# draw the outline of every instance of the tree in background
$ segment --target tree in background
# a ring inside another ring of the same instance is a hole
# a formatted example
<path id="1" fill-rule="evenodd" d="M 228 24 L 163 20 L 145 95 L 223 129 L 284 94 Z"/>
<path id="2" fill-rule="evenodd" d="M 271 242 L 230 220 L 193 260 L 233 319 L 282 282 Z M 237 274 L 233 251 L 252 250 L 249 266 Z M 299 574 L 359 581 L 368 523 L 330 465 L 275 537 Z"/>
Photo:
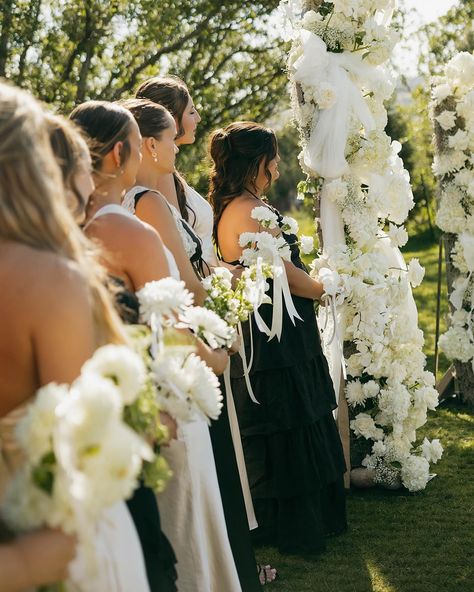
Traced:
<path id="1" fill-rule="evenodd" d="M 269 34 L 268 17 L 278 5 L 277 0 L 76 0 L 4 0 L 0 19 L 0 75 L 29 90 L 37 97 L 67 113 L 78 103 L 91 99 L 115 100 L 130 95 L 141 81 L 150 76 L 169 72 L 179 75 L 188 83 L 197 104 L 201 106 L 202 122 L 198 129 L 196 149 L 186 149 L 184 168 L 197 164 L 204 152 L 203 138 L 211 129 L 235 119 L 253 119 L 264 122 L 278 108 L 280 97 L 285 97 L 284 49 L 281 40 Z"/>

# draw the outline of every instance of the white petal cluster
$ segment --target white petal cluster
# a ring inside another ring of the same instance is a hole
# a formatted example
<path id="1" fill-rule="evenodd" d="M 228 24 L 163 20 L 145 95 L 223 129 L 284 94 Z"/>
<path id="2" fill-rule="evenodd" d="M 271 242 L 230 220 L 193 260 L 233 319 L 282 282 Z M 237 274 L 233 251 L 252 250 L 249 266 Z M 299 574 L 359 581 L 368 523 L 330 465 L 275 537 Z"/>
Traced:
<path id="1" fill-rule="evenodd" d="M 137 296 L 140 304 L 140 315 L 143 322 L 147 324 L 151 324 L 153 314 L 159 319 L 173 316 L 193 304 L 193 296 L 185 287 L 185 283 L 170 277 L 155 281 L 148 282 L 142 289 L 137 292 Z"/>
<path id="2" fill-rule="evenodd" d="M 437 139 L 436 145 L 438 149 L 433 162 L 433 170 L 439 181 L 441 192 L 441 197 L 437 214 L 437 224 L 444 231 L 456 235 L 454 246 L 450 254 L 450 258 L 457 275 L 454 279 L 449 299 L 454 309 L 447 332 L 442 335 L 439 341 L 439 345 L 449 359 L 465 363 L 474 363 L 474 347 L 472 311 L 473 307 L 472 297 L 473 287 L 472 275 L 474 271 L 474 218 L 472 210 L 474 191 L 474 55 L 467 52 L 459 52 L 446 64 L 444 76 L 434 79 L 433 100 L 431 107 Z M 426 458 L 431 457 L 427 452 Z"/>
<path id="3" fill-rule="evenodd" d="M 427 484 L 426 460 L 416 447 L 416 430 L 425 423 L 428 409 L 435 409 L 437 400 L 433 376 L 424 370 L 426 361 L 422 352 L 423 334 L 417 327 L 416 312 L 411 290 L 422 282 L 424 270 L 416 258 L 407 266 L 397 248 L 405 245 L 409 237 L 403 224 L 414 205 L 409 176 L 399 155 L 401 145 L 386 134 L 387 114 L 384 104 L 393 93 L 395 82 L 386 65 L 398 36 L 390 22 L 393 6 L 392 0 L 332 0 L 305 13 L 302 5 L 292 11 L 296 33 L 289 60 L 290 81 L 300 90 L 292 98 L 295 119 L 299 127 L 302 145 L 301 166 L 312 177 L 323 177 L 313 184 L 320 191 L 322 202 L 339 211 L 344 225 L 345 244 L 325 249 L 324 257 L 313 261 L 311 275 L 325 280 L 327 293 L 340 297 L 337 309 L 345 341 L 353 343 L 354 351 L 346 361 L 348 377 L 346 395 L 349 404 L 357 413 L 350 426 L 357 436 L 374 441 L 373 451 L 364 464 L 375 467 L 381 482 L 400 480 L 402 463 L 412 458 L 405 467 L 403 483 L 413 491 Z M 470 145 L 470 135 L 456 134 L 454 127 L 463 115 L 450 106 L 440 106 L 437 113 L 452 138 L 448 156 L 437 163 L 439 169 L 456 175 L 467 163 L 459 149 Z M 454 218 L 447 207 L 442 214 L 447 224 L 459 224 L 465 219 L 460 196 Z M 446 86 L 435 93 L 441 103 L 451 94 L 452 86 L 443 80 Z M 332 131 L 322 150 L 317 139 L 328 130 Z M 337 168 L 329 166 L 323 154 L 329 154 L 340 163 Z M 459 193 L 465 192 L 471 180 L 459 178 Z M 342 82 L 345 74 L 337 69 L 342 63 L 351 80 Z M 469 105 L 459 99 L 458 106 L 466 113 Z M 461 70 L 454 63 L 453 80 Z"/>
<path id="4" fill-rule="evenodd" d="M 251 216 L 252 218 L 258 221 L 261 226 L 268 229 L 275 229 L 278 225 L 278 219 L 277 214 L 267 207 L 265 206 L 258 206 L 252 209 Z"/>

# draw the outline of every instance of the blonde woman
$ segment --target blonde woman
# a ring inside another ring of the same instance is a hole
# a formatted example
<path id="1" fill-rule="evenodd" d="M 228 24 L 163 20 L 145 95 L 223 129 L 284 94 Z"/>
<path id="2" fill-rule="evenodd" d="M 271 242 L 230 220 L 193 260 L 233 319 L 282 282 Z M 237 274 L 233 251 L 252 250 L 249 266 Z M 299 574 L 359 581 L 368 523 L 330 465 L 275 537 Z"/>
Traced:
<path id="1" fill-rule="evenodd" d="M 13 471 L 21 464 L 22 460 L 13 436 L 15 426 L 23 415 L 38 388 L 51 382 L 69 383 L 77 377 L 83 364 L 100 344 L 122 341 L 121 327 L 103 286 L 101 273 L 67 206 L 61 173 L 52 154 L 45 115 L 38 103 L 29 95 L 7 84 L 0 84 L 0 281 L 2 288 L 0 295 L 0 399 L 1 472 L 0 496 Z M 149 591 L 139 541 L 125 504 L 119 503 L 107 510 L 98 526 L 94 543 L 100 571 L 93 577 L 87 576 L 82 566 L 80 550 L 70 569 L 70 589 L 80 592 L 116 592 L 120 590 Z M 55 548 L 52 544 L 48 559 L 53 565 Z M 24 585 L 36 585 L 47 581 L 43 578 Z M 29 572 L 26 564 L 23 575 Z M 66 538 L 63 544 L 71 545 Z"/>

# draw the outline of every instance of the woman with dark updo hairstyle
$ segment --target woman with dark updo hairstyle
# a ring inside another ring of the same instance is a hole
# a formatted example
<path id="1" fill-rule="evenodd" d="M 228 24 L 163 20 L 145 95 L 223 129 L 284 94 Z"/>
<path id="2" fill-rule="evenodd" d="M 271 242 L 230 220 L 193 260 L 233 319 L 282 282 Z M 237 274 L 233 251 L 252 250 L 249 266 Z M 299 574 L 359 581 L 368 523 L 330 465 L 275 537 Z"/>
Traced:
<path id="1" fill-rule="evenodd" d="M 294 304 L 301 320 L 296 319 L 294 325 L 284 308 L 281 338 L 269 340 L 250 320 L 244 327 L 245 346 L 249 357 L 251 331 L 253 335 L 253 362 L 250 372 L 250 381 L 259 405 L 252 402 L 247 389 L 239 357 L 232 357 L 231 380 L 239 421 L 251 491 L 259 527 L 254 533 L 256 542 L 274 545 L 283 553 L 319 553 L 325 549 L 327 535 L 346 531 L 344 480 L 345 465 L 341 442 L 333 416 L 336 401 L 327 362 L 322 351 L 313 303 L 323 295 L 323 285 L 309 276 L 300 258 L 297 236 L 282 232 L 282 216 L 265 201 L 264 194 L 278 177 L 278 146 L 274 131 L 252 122 L 237 122 L 215 132 L 210 139 L 210 152 L 213 162 L 209 197 L 215 213 L 214 235 L 220 258 L 235 265 L 243 252 L 238 240 L 242 232 L 261 232 L 258 221 L 250 216 L 256 206 L 267 207 L 278 215 L 279 228 L 268 231 L 284 237 L 291 249 L 291 262 L 284 262 Z M 267 325 L 271 324 L 272 304 L 263 304 L 259 310 Z"/>

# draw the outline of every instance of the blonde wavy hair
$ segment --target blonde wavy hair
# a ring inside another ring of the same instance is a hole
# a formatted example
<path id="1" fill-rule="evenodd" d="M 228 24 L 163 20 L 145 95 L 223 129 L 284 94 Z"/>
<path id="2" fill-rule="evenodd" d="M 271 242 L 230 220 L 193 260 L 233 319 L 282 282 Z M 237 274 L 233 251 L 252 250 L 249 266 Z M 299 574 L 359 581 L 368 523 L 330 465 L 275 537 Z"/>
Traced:
<path id="1" fill-rule="evenodd" d="M 36 249 L 50 251 L 75 262 L 89 287 L 97 336 L 97 345 L 112 342 L 119 343 L 125 340 L 123 329 L 105 286 L 105 272 L 98 262 L 90 243 L 80 230 L 67 206 L 64 186 L 61 172 L 52 151 L 48 129 L 48 118 L 39 103 L 29 94 L 11 85 L 0 81 L 0 238 L 22 243 Z"/>

